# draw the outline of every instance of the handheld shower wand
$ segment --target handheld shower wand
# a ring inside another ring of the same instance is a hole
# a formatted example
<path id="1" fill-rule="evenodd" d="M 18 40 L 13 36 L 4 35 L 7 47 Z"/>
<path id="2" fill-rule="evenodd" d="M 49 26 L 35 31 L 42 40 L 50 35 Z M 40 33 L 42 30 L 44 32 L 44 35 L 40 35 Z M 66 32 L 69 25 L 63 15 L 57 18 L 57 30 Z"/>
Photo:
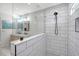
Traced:
<path id="1" fill-rule="evenodd" d="M 54 12 L 56 22 L 55 23 L 55 34 L 58 35 L 58 28 L 57 17 L 58 13 L 56 12 Z"/>

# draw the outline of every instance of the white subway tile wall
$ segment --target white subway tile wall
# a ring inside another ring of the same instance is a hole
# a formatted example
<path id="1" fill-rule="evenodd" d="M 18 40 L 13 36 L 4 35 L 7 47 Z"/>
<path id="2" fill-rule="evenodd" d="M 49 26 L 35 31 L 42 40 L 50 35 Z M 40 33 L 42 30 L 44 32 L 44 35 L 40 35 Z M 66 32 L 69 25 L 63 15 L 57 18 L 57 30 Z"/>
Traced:
<path id="1" fill-rule="evenodd" d="M 46 15 L 46 24 L 45 22 L 46 28 L 46 34 L 47 36 L 46 35 L 47 41 L 47 56 L 55 56 L 53 55 L 58 56 L 66 56 L 67 54 L 67 47 L 68 33 L 68 4 L 61 4 L 61 5 L 53 7 L 50 8 L 45 11 Z M 53 15 L 55 11 L 58 12 L 58 35 L 55 35 L 55 18 L 54 17 L 56 16 Z"/>
<path id="2" fill-rule="evenodd" d="M 79 17 L 79 8 L 72 15 L 70 15 L 70 19 L 69 19 L 69 40 L 68 40 L 68 55 L 70 55 L 70 56 L 79 56 L 79 32 L 75 32 L 75 18 Z M 70 4 L 71 5 L 71 4 Z M 73 4 L 72 5 L 73 5 Z M 71 6 L 70 6 L 71 7 Z M 71 10 L 71 9 L 70 9 Z"/>

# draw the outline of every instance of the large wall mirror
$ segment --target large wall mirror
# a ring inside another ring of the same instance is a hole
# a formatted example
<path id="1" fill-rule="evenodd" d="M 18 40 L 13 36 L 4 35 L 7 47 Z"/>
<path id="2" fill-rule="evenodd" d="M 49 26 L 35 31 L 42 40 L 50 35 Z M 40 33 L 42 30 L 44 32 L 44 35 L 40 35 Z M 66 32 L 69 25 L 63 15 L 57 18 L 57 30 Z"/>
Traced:
<path id="1" fill-rule="evenodd" d="M 30 28 L 30 22 L 28 17 L 25 18 L 21 16 L 15 17 L 14 15 L 15 23 L 16 33 L 19 34 L 27 34 Z"/>

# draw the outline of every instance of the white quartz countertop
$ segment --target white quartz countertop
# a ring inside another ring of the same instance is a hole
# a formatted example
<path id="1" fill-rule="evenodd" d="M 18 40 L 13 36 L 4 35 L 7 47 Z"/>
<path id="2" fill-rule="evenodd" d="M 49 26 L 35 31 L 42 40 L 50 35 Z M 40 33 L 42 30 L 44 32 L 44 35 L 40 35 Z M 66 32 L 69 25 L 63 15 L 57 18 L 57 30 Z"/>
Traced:
<path id="1" fill-rule="evenodd" d="M 13 34 L 11 35 L 22 37 L 29 37 L 31 35 L 29 34 Z"/>
<path id="2" fill-rule="evenodd" d="M 22 39 L 24 40 L 20 41 L 20 39 L 16 40 L 11 42 L 11 44 L 16 45 L 24 42 L 32 39 L 39 36 L 44 35 L 44 33 L 40 33 L 42 34 L 38 34 L 33 36 L 27 37 L 27 36 Z"/>

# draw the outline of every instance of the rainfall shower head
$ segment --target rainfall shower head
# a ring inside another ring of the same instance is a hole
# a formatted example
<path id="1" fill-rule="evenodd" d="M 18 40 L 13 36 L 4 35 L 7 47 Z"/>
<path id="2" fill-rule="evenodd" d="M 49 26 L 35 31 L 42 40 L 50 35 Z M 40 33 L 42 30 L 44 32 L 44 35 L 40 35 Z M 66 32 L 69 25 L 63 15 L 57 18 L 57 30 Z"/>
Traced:
<path id="1" fill-rule="evenodd" d="M 57 15 L 58 13 L 59 12 L 54 12 L 54 15 Z"/>

